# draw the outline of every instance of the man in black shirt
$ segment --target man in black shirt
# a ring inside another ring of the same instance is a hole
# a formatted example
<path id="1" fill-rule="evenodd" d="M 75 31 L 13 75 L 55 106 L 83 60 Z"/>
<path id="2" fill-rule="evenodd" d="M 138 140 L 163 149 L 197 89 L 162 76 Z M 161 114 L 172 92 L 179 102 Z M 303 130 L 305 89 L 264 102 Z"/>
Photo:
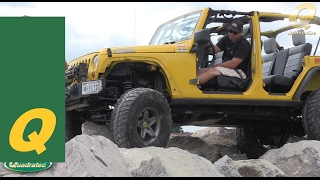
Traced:
<path id="1" fill-rule="evenodd" d="M 243 23 L 239 20 L 234 20 L 231 24 L 227 29 L 229 30 L 228 35 L 224 36 L 216 45 L 213 45 L 215 54 L 224 50 L 222 63 L 216 64 L 208 68 L 199 69 L 197 74 L 199 81 L 199 85 L 204 84 L 212 78 L 217 76 L 222 75 L 241 78 L 246 79 L 246 74 L 248 63 L 251 57 L 251 46 L 249 42 L 242 36 L 243 28 Z M 212 48 L 208 49 L 212 52 Z"/>

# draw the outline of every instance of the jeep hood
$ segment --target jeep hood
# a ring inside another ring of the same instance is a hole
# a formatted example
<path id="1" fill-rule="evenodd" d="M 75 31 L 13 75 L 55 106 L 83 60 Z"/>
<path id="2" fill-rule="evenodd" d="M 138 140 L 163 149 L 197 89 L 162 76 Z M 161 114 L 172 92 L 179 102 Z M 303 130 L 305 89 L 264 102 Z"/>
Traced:
<path id="1" fill-rule="evenodd" d="M 139 46 L 134 46 L 118 47 L 110 48 L 112 54 L 116 54 L 131 53 L 171 53 L 175 52 L 175 47 L 173 44 L 169 44 L 167 45 L 157 45 Z"/>
<path id="2" fill-rule="evenodd" d="M 86 63 L 87 59 L 94 58 L 94 57 L 97 53 L 101 52 L 104 54 L 106 54 L 117 55 L 129 53 L 167 53 L 184 52 L 188 52 L 188 50 L 184 44 L 167 44 L 163 45 L 157 45 L 137 46 L 129 46 L 117 47 L 113 47 L 101 49 L 98 51 L 92 52 L 77 58 L 69 62 L 69 66 L 71 66 L 84 61 Z"/>

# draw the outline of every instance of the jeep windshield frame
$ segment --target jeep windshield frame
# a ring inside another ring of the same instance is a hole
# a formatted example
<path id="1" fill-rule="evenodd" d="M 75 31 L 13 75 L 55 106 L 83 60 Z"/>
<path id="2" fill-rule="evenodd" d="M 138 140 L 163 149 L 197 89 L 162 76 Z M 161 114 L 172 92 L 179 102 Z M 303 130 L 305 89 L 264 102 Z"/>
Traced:
<path id="1" fill-rule="evenodd" d="M 171 44 L 182 41 L 189 40 L 193 37 L 194 32 L 200 19 L 203 12 L 202 10 L 198 10 L 200 11 L 193 12 L 179 17 L 169 21 L 159 26 L 155 32 L 150 42 L 149 41 L 149 45 L 156 45 Z"/>

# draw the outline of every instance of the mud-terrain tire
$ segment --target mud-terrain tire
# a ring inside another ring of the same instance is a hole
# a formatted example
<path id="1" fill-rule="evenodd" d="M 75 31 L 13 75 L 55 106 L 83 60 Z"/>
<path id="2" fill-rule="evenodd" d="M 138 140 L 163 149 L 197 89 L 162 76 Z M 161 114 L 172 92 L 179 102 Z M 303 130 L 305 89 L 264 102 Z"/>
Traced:
<path id="1" fill-rule="evenodd" d="M 303 127 L 307 135 L 307 138 L 311 140 L 320 140 L 320 88 L 309 94 L 304 104 L 302 112 L 302 117 Z"/>
<path id="2" fill-rule="evenodd" d="M 127 148 L 155 146 L 156 147 L 166 147 L 170 137 L 172 128 L 172 119 L 171 110 L 166 98 L 159 92 L 155 90 L 147 88 L 134 88 L 121 96 L 115 105 L 111 115 L 111 119 L 110 128 L 112 141 L 120 148 Z"/>
<path id="3" fill-rule="evenodd" d="M 246 152 L 246 146 L 245 133 L 244 128 L 236 128 L 236 138 L 237 146 L 241 154 L 247 153 Z"/>
<path id="4" fill-rule="evenodd" d="M 82 124 L 79 120 L 78 117 L 78 112 L 74 110 L 72 111 L 70 111 L 66 112 L 65 125 L 65 142 L 67 142 L 76 136 L 82 134 L 81 125 Z"/>
<path id="5" fill-rule="evenodd" d="M 252 128 L 241 128 L 241 131 L 239 131 L 241 138 L 237 139 L 238 147 L 241 152 L 245 152 L 246 155 L 248 159 L 257 159 L 265 153 L 270 149 L 274 149 L 282 147 L 288 139 L 289 137 L 289 133 L 283 133 L 277 136 L 267 136 L 262 134 L 261 132 L 264 132 L 260 129 Z M 278 140 L 277 142 L 272 138 L 276 138 Z"/>

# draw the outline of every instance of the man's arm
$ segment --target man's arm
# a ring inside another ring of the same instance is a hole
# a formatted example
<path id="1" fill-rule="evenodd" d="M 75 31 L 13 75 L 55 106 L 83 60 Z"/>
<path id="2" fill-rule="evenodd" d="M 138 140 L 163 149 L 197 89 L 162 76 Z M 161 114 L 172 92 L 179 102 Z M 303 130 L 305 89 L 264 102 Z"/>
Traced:
<path id="1" fill-rule="evenodd" d="M 232 69 L 234 69 L 244 60 L 240 58 L 233 57 L 231 60 L 227 61 L 217 64 L 216 64 L 210 67 L 218 67 L 216 66 L 224 67 Z"/>
<path id="2" fill-rule="evenodd" d="M 209 42 L 208 46 L 211 45 L 211 47 L 207 49 L 209 50 L 209 52 L 213 53 L 212 48 L 212 46 L 214 47 L 215 53 L 216 54 L 219 52 L 221 52 L 221 50 L 217 45 L 213 45 L 214 44 L 211 42 Z"/>
<path id="3" fill-rule="evenodd" d="M 233 69 L 237 68 L 242 61 L 249 55 L 250 55 L 251 50 L 251 46 L 248 41 L 241 41 L 243 42 L 238 42 L 240 43 L 235 51 L 234 57 L 230 60 L 223 62 L 212 66 L 210 67 L 214 67 L 219 66 L 228 68 Z"/>
<path id="4" fill-rule="evenodd" d="M 214 45 L 215 53 L 216 54 L 222 51 L 217 45 Z"/>

